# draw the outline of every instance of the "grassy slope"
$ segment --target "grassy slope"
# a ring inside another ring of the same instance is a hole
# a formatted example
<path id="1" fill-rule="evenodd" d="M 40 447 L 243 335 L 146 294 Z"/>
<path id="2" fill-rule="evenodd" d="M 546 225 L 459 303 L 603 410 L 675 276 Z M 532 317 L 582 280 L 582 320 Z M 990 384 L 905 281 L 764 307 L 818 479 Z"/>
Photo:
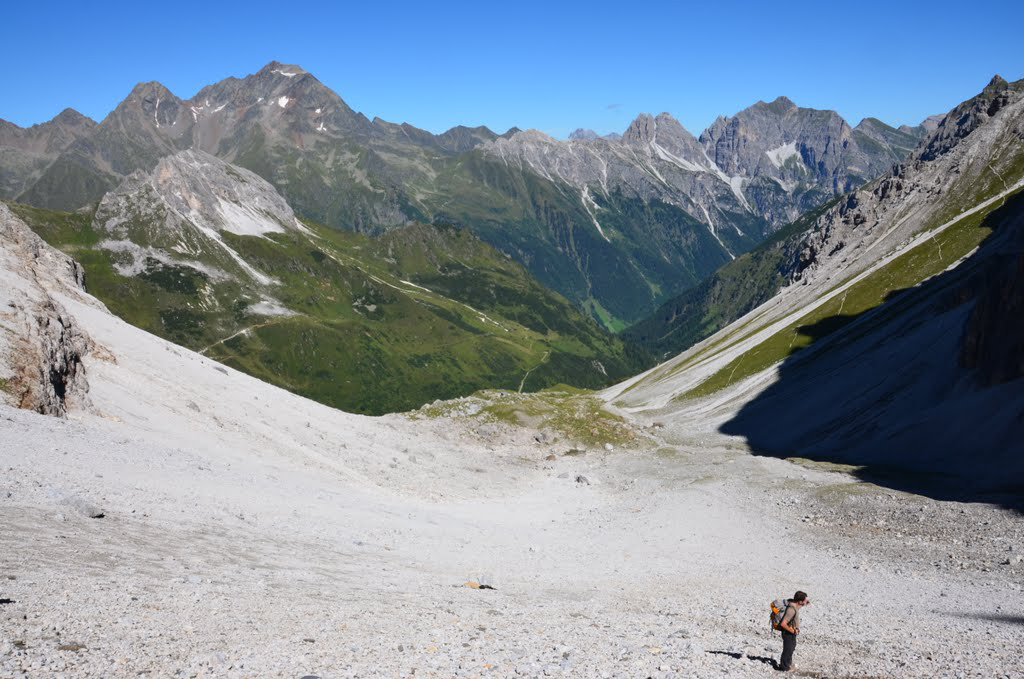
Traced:
<path id="1" fill-rule="evenodd" d="M 381 241 L 308 224 L 312 237 L 292 232 L 264 238 L 222 235 L 251 265 L 280 282 L 267 292 L 235 279 L 216 280 L 192 267 L 162 264 L 152 259 L 139 276 L 121 276 L 115 268 L 116 258 L 100 248 L 89 215 L 61 213 L 13 205 L 14 210 L 48 241 L 76 257 L 86 269 L 86 287 L 125 320 L 275 384 L 336 407 L 372 414 L 412 408 L 435 399 L 464 395 L 483 388 L 535 390 L 561 382 L 596 388 L 633 373 L 645 366 L 646 356 L 605 332 L 560 297 L 540 286 L 520 267 L 461 229 L 421 226 L 398 230 Z M 248 309 L 268 293 L 295 315 L 259 316 Z"/>

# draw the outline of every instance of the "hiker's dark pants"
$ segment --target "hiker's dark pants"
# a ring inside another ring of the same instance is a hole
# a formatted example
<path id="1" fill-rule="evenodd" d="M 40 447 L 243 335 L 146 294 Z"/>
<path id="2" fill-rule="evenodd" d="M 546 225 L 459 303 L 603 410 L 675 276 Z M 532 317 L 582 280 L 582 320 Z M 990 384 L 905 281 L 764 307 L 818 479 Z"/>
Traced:
<path id="1" fill-rule="evenodd" d="M 779 669 L 784 671 L 789 670 L 792 666 L 793 655 L 796 647 L 797 639 L 796 635 L 783 630 L 782 632 L 783 646 L 783 650 L 780 661 Z"/>

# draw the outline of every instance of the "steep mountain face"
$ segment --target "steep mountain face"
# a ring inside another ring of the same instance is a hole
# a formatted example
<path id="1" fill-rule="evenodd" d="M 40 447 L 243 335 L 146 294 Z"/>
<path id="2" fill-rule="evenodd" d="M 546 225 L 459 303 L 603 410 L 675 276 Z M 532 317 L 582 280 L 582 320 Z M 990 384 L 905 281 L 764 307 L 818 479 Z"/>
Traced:
<path id="1" fill-rule="evenodd" d="M 895 162 L 901 161 L 916 144 L 915 136 L 892 128 L 874 119 L 866 119 L 854 130 L 835 112 L 798 107 L 786 97 L 780 97 L 770 103 L 759 102 L 729 118 L 718 118 L 700 137 L 700 143 L 713 162 L 727 174 L 744 178 L 745 193 L 760 213 L 776 226 L 793 221 L 801 214 L 822 204 L 832 197 L 854 189 L 883 173 Z"/>
<path id="2" fill-rule="evenodd" d="M 40 177 L 49 165 L 67 148 L 76 141 L 89 135 L 96 126 L 95 122 L 71 109 L 66 109 L 50 121 L 24 129 L 0 119 L 0 199 L 10 199 L 20 194 Z"/>
<path id="3" fill-rule="evenodd" d="M 868 122 L 856 135 L 833 113 L 760 104 L 730 119 L 721 119 L 698 140 L 669 115 L 639 117 L 622 136 L 580 133 L 572 141 L 558 142 L 535 131 L 511 130 L 500 136 L 485 128 L 456 127 L 438 136 L 409 125 L 367 119 L 301 67 L 273 62 L 255 74 L 206 86 L 190 100 L 182 100 L 157 83 L 141 83 L 93 132 L 73 142 L 37 176 L 15 171 L 25 187 L 18 200 L 37 206 L 70 211 L 94 203 L 134 171 L 152 172 L 161 158 L 188 149 L 201 150 L 253 171 L 271 183 L 300 216 L 333 227 L 376 235 L 412 223 L 452 222 L 468 227 L 493 246 L 520 261 L 539 279 L 613 329 L 639 319 L 664 299 L 698 282 L 723 262 L 747 250 L 780 225 L 875 173 L 903 154 L 913 135 Z M 752 135 L 758 139 L 739 150 L 740 140 Z"/>
<path id="4" fill-rule="evenodd" d="M 1021 427 L 1021 325 L 1012 311 L 1020 307 L 1021 240 L 1024 227 L 1024 80 L 1011 84 L 997 77 L 977 96 L 952 110 L 909 160 L 870 185 L 843 198 L 750 257 L 748 263 L 730 262 L 703 295 L 680 310 L 681 325 L 663 324 L 667 336 L 682 326 L 699 327 L 713 300 L 737 295 L 739 266 L 752 273 L 742 287 L 761 291 L 731 310 L 739 317 L 725 328 L 611 395 L 623 408 L 660 409 L 681 417 L 702 417 L 725 433 L 743 435 L 754 449 L 765 454 L 799 456 L 865 465 L 862 475 L 916 490 L 932 492 L 923 476 L 886 478 L 886 466 L 953 475 L 955 482 L 934 493 L 1019 492 L 1024 485 Z"/>
<path id="5" fill-rule="evenodd" d="M 590 387 L 601 386 L 641 368 L 646 356 L 633 351 L 532 279 L 520 265 L 504 257 L 461 228 L 414 225 L 392 230 L 380 241 L 299 221 L 283 198 L 262 177 L 200 151 L 188 150 L 160 159 L 152 172 L 135 171 L 101 199 L 93 217 L 17 206 L 12 208 L 50 242 L 72 253 L 84 265 L 86 287 L 121 317 L 142 328 L 230 364 L 267 381 L 343 409 L 374 414 L 416 407 L 434 399 L 463 395 L 484 387 L 533 390 L 561 382 Z"/>

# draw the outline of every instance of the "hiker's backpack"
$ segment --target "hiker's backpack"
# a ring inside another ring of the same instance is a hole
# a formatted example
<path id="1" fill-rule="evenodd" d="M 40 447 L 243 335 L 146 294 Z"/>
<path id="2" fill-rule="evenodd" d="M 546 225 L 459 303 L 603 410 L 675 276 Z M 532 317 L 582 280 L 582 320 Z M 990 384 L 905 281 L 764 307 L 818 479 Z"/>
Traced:
<path id="1" fill-rule="evenodd" d="M 779 599 L 770 603 L 771 614 L 770 616 L 771 628 L 774 630 L 782 630 L 780 626 L 788 606 L 788 601 L 785 599 Z"/>

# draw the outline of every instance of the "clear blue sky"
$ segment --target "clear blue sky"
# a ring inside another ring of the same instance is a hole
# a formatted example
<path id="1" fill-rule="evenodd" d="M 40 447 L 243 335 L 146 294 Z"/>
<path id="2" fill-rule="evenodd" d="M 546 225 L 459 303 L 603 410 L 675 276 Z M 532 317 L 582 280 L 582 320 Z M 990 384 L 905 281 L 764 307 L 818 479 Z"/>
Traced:
<path id="1" fill-rule="evenodd" d="M 297 64 L 310 71 L 362 113 L 439 132 L 456 124 L 485 124 L 500 133 L 511 126 L 534 127 L 561 138 L 578 126 L 601 132 L 622 131 L 637 113 L 669 111 L 696 135 L 719 114 L 731 114 L 755 102 L 785 94 L 801 106 L 836 109 L 852 124 L 873 115 L 893 124 L 916 123 L 977 93 L 996 72 L 1011 81 L 1024 77 L 1024 1 L 920 2 L 740 2 L 506 3 L 280 2 L 60 2 L 39 4 L 12 0 L 3 7 L 4 38 L 0 43 L 0 117 L 24 126 L 49 119 L 68 105 L 99 121 L 140 81 L 159 80 L 183 99 L 225 76 L 251 74 L 271 60 Z"/>

